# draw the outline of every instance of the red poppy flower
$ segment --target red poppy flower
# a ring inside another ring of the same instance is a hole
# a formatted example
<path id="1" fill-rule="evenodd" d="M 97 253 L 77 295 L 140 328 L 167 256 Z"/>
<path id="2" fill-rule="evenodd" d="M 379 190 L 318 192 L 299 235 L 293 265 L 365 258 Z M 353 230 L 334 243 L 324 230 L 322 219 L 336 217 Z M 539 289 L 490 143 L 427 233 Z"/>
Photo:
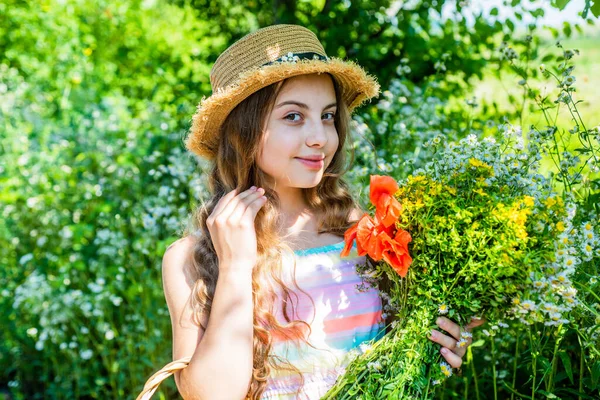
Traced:
<path id="1" fill-rule="evenodd" d="M 408 243 L 413 239 L 408 232 L 402 229 L 398 229 L 394 239 L 389 241 L 383 253 L 383 258 L 401 277 L 405 278 L 412 260 L 408 250 Z"/>
<path id="2" fill-rule="evenodd" d="M 395 199 L 394 194 L 399 188 L 396 182 L 392 177 L 372 175 L 370 181 L 370 200 L 376 206 L 375 219 L 365 213 L 360 220 L 347 230 L 344 236 L 345 246 L 341 254 L 342 258 L 348 255 L 352 246 L 352 242 L 356 239 L 359 256 L 367 254 L 375 261 L 383 259 L 397 271 L 400 276 L 405 277 L 412 259 L 408 251 L 408 244 L 412 239 L 409 233 L 401 229 L 397 229 L 395 225 L 400 216 L 401 204 Z"/>
<path id="3" fill-rule="evenodd" d="M 387 228 L 399 219 L 401 211 L 401 204 L 395 199 L 394 194 L 398 189 L 397 182 L 392 178 L 388 176 L 371 175 L 370 180 L 370 199 L 372 204 L 376 206 L 375 216 L 377 221 L 381 223 Z"/>

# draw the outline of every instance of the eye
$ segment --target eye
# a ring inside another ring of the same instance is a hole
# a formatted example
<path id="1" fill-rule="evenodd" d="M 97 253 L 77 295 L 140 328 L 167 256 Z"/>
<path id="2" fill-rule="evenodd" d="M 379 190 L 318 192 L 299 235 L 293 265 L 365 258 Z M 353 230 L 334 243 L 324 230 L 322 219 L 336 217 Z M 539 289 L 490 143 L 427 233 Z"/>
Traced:
<path id="1" fill-rule="evenodd" d="M 296 116 L 300 116 L 300 114 L 298 113 L 291 113 L 287 115 L 283 118 L 285 119 L 292 122 L 297 122 L 300 120 L 294 120 L 288 119 L 288 117 L 298 115 Z"/>
<path id="2" fill-rule="evenodd" d="M 287 117 L 299 116 L 300 118 L 301 114 L 297 113 L 290 113 L 283 118 L 286 120 L 287 120 L 291 122 L 298 122 L 301 120 L 299 119 L 290 119 Z M 335 116 L 335 113 L 333 112 L 329 112 L 324 114 L 325 115 L 331 115 L 331 118 L 326 119 L 326 120 L 333 121 Z"/>
<path id="3" fill-rule="evenodd" d="M 325 115 L 330 114 L 331 116 L 331 118 L 329 120 L 333 121 L 335 116 L 335 113 L 334 112 L 330 112 L 323 115 Z"/>

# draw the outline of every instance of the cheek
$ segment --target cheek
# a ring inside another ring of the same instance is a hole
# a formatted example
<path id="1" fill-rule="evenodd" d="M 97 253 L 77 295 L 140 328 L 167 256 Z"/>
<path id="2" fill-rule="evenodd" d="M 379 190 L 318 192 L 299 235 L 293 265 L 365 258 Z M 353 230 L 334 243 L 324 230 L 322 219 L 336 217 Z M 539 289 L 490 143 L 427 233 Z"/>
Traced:
<path id="1" fill-rule="evenodd" d="M 291 158 L 295 156 L 302 144 L 300 137 L 292 132 L 281 131 L 272 134 L 267 137 L 264 143 L 264 148 L 265 152 L 268 151 L 278 159 Z"/>
<path id="2" fill-rule="evenodd" d="M 263 144 L 261 154 L 258 158 L 257 163 L 260 168 L 271 175 L 277 175 L 277 173 L 288 167 L 293 158 L 297 152 L 298 145 L 291 140 L 280 137 L 271 136 L 264 141 Z"/>

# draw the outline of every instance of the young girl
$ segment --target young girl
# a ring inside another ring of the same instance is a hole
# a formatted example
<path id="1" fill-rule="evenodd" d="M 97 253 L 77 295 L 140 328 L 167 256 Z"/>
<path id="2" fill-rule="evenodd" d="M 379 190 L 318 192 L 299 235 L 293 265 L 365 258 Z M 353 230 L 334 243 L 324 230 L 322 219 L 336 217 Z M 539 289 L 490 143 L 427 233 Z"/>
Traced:
<path id="1" fill-rule="evenodd" d="M 272 25 L 245 36 L 220 55 L 211 71 L 212 96 L 200 103 L 185 147 L 213 163 L 208 179 L 211 199 L 197 210 L 183 238 L 169 246 L 163 257 L 163 284 L 173 328 L 173 359 L 189 359 L 188 366 L 174 373 L 177 388 L 185 399 L 319 399 L 334 383 L 349 361 L 350 350 L 359 349 L 362 342 L 384 335 L 386 322 L 382 316 L 382 304 L 375 287 L 357 288 L 362 283 L 354 267 L 365 260 L 353 246 L 350 256 L 341 258 L 344 232 L 363 214 L 341 176 L 350 166 L 346 161 L 351 110 L 379 93 L 377 81 L 353 62 L 328 57 L 313 32 L 298 25 Z M 462 328 L 444 317 L 437 322 L 446 333 L 434 329 L 430 339 L 440 344 L 443 355 L 451 366 L 459 368 L 466 349 L 454 348 Z"/>

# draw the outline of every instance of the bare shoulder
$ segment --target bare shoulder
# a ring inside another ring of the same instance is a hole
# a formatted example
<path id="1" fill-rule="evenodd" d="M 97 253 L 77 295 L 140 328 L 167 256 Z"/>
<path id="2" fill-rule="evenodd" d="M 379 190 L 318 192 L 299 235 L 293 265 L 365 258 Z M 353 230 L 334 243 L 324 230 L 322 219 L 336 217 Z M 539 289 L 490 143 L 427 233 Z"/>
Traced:
<path id="1" fill-rule="evenodd" d="M 195 242 L 192 236 L 187 236 L 177 240 L 167 247 L 163 256 L 162 263 L 163 284 L 168 285 L 175 290 L 174 286 L 180 287 L 184 282 L 190 289 L 193 285 L 193 280 L 191 276 L 190 263 Z M 170 288 L 165 287 L 165 292 Z"/>
<path id="2" fill-rule="evenodd" d="M 194 244 L 195 242 L 192 236 L 188 235 L 177 240 L 168 246 L 165 252 L 166 255 L 171 249 L 178 249 L 174 251 L 178 251 L 189 250 L 193 249 Z"/>

